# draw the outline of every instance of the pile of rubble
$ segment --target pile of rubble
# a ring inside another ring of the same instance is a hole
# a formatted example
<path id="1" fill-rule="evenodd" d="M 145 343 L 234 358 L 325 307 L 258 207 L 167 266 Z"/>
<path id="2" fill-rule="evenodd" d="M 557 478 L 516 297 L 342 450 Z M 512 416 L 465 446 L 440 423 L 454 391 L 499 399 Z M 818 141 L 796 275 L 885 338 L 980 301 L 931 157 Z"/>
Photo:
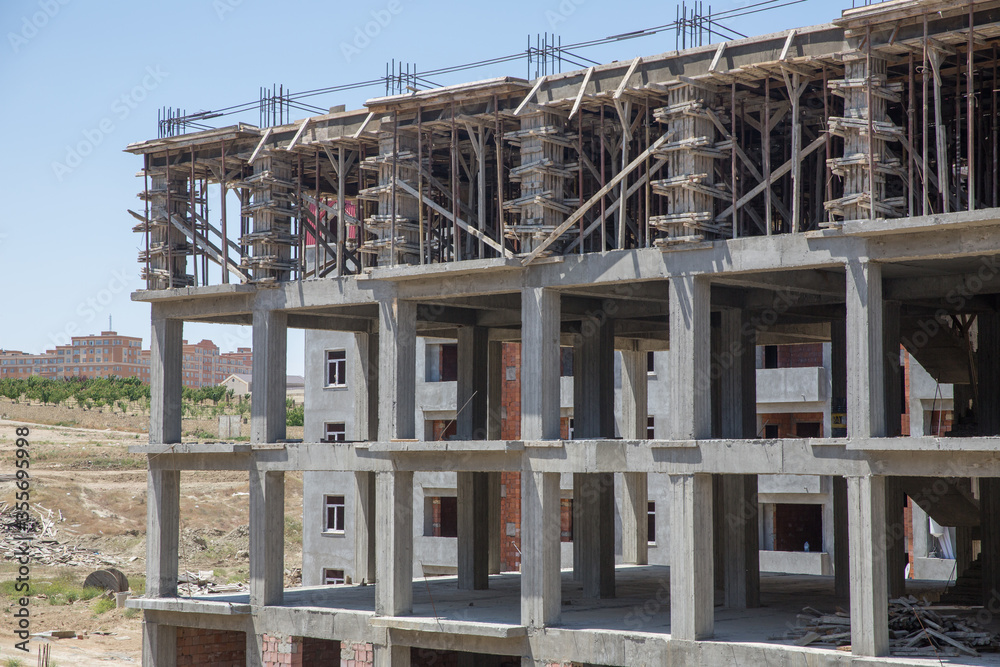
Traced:
<path id="1" fill-rule="evenodd" d="M 226 584 L 219 584 L 214 581 L 214 572 L 210 570 L 194 572 L 187 571 L 178 577 L 178 595 L 182 597 L 191 597 L 214 594 L 233 593 L 245 593 L 249 591 L 249 584 L 241 582 Z"/>
<path id="2" fill-rule="evenodd" d="M 52 511 L 34 503 L 27 517 L 15 511 L 14 506 L 0 502 L 0 552 L 5 560 L 13 560 L 19 557 L 24 535 L 31 535 L 30 553 L 33 563 L 46 565 L 81 566 L 91 567 L 118 564 L 117 559 L 104 555 L 87 548 L 60 543 L 56 538 L 57 533 L 56 522 L 62 520 L 61 511 Z"/>
<path id="3" fill-rule="evenodd" d="M 928 601 L 919 601 L 912 596 L 890 600 L 888 609 L 889 623 L 890 651 L 893 656 L 935 657 L 978 656 L 980 651 L 1000 651 L 1000 636 L 984 629 L 972 618 L 942 613 L 948 611 L 960 611 L 954 607 L 932 607 Z M 799 625 L 778 639 L 792 639 L 796 645 L 849 650 L 851 641 L 851 622 L 848 613 L 839 608 L 832 614 L 825 614 L 811 607 L 805 607 L 797 617 Z"/>

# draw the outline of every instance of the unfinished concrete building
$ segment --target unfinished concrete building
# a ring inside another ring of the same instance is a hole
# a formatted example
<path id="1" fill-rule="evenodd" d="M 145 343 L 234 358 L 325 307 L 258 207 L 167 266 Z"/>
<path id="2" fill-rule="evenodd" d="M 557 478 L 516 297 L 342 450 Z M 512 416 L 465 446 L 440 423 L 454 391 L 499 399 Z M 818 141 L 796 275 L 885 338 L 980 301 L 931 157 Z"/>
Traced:
<path id="1" fill-rule="evenodd" d="M 771 664 L 872 665 L 891 651 L 886 599 L 903 593 L 902 507 L 904 495 L 958 534 L 958 567 L 979 577 L 984 610 L 1000 608 L 1000 390 L 998 95 L 999 1 L 896 0 L 848 11 L 833 23 L 525 80 L 501 78 L 370 100 L 362 111 L 337 111 L 270 128 L 239 125 L 140 142 L 127 149 L 143 158 L 145 212 L 137 213 L 147 288 L 132 295 L 152 310 L 152 409 L 149 462 L 147 596 L 129 604 L 144 611 L 144 665 L 171 667 L 196 647 L 218 642 L 242 664 L 424 664 L 446 658 L 461 664 L 727 665 Z M 177 598 L 180 474 L 209 468 L 247 471 L 250 483 L 250 594 Z M 251 443 L 181 443 L 181 344 L 185 321 L 252 325 L 254 359 Z M 283 475 L 290 470 L 353 472 L 357 491 L 355 584 L 283 589 Z M 827 475 L 834 479 L 835 578 L 791 583 L 758 576 L 757 476 L 777 474 Z M 285 437 L 286 332 L 289 327 L 353 332 L 359 358 L 355 427 L 346 442 L 288 442 Z M 833 401 L 840 406 L 830 437 L 760 439 L 755 431 L 755 345 L 808 339 L 830 341 Z M 457 472 L 457 578 L 413 581 L 413 474 Z M 417 337 L 457 339 L 457 439 L 424 441 L 413 419 Z M 901 435 L 900 343 L 940 382 L 954 385 L 955 422 L 948 436 Z M 804 604 L 850 608 L 850 652 L 775 640 Z M 500 473 L 518 473 L 521 571 L 497 573 L 500 521 L 495 519 Z M 646 564 L 647 475 L 669 479 L 669 567 Z M 519 438 L 501 438 L 498 407 L 500 342 L 520 341 Z M 666 350 L 670 411 L 655 439 L 647 438 L 647 350 Z M 560 344 L 576 348 L 574 440 L 560 438 Z M 572 573 L 560 571 L 560 476 L 571 474 L 577 524 Z M 622 486 L 623 565 L 615 567 L 612 524 L 616 482 Z M 621 438 L 614 433 L 614 350 L 621 350 Z M 227 226 L 226 201 L 240 209 L 239 230 Z M 220 192 L 221 225 L 209 216 L 210 195 Z M 893 664 L 929 664 L 918 656 L 898 655 Z"/>

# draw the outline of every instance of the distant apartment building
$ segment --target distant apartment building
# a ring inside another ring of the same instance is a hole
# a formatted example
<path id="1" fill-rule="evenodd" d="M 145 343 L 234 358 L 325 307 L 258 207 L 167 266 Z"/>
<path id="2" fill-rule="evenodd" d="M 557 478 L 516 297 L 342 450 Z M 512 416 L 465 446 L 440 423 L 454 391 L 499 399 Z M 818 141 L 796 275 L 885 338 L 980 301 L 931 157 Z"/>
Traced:
<path id="1" fill-rule="evenodd" d="M 55 379 L 66 378 L 137 377 L 148 384 L 150 377 L 149 350 L 142 350 L 142 338 L 122 335 L 114 331 L 104 331 L 97 335 L 72 337 L 70 345 L 58 346 L 39 355 L 12 350 L 0 350 L 0 378 L 26 378 L 34 375 Z M 183 386 L 195 388 L 220 384 L 233 374 L 250 374 L 252 369 L 252 353 L 250 347 L 242 347 L 233 352 L 222 353 L 212 340 L 203 340 L 196 344 L 184 343 Z"/>
<path id="2" fill-rule="evenodd" d="M 122 335 L 114 331 L 104 331 L 97 335 L 72 337 L 70 344 L 58 346 L 41 354 L 34 354 L 11 351 L 0 351 L 0 377 L 23 378 L 34 375 L 55 379 L 75 377 L 89 378 L 104 377 L 139 377 L 141 370 L 141 338 Z"/>

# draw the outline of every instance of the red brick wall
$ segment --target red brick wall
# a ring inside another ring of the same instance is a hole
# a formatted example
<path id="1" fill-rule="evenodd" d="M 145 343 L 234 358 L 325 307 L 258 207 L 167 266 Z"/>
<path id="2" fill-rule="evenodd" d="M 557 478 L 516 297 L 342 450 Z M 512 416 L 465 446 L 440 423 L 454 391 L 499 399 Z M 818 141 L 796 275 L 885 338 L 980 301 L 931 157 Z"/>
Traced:
<path id="1" fill-rule="evenodd" d="M 572 513 L 573 501 L 569 498 L 562 498 L 560 501 L 560 542 L 572 542 L 573 536 L 573 511 Z"/>
<path id="2" fill-rule="evenodd" d="M 521 478 L 519 472 L 502 472 L 501 477 L 501 482 L 503 489 L 501 496 L 501 571 L 519 571 L 520 565 L 520 515 L 521 511 L 520 502 L 520 495 Z M 509 535 L 508 526 L 513 525 L 513 535 Z"/>
<path id="3" fill-rule="evenodd" d="M 811 343 L 809 344 L 791 344 L 779 345 L 777 350 L 778 358 L 778 368 L 817 367 L 823 365 L 823 352 L 822 343 Z"/>
<path id="4" fill-rule="evenodd" d="M 778 438 L 796 438 L 796 424 L 803 422 L 823 423 L 823 413 L 772 413 L 770 414 L 760 414 L 759 417 L 761 425 L 761 434 L 763 437 L 765 424 L 778 425 Z M 821 427 L 821 437 L 825 436 Z"/>
<path id="5" fill-rule="evenodd" d="M 340 654 L 340 667 L 373 667 L 374 663 L 374 650 L 372 644 L 368 643 L 343 643 Z"/>
<path id="6" fill-rule="evenodd" d="M 520 472 L 505 472 L 500 475 L 503 491 L 501 499 L 501 570 L 506 571 L 519 571 L 520 563 Z M 520 439 L 520 343 L 502 343 L 502 377 L 501 400 L 502 411 L 501 428 L 501 439 L 513 440 Z M 513 380 L 508 380 L 508 368 L 513 368 Z M 508 525 L 513 525 L 514 535 L 508 535 Z"/>
<path id="7" fill-rule="evenodd" d="M 520 343 L 502 343 L 502 374 L 501 403 L 502 408 L 501 431 L 501 440 L 516 440 L 520 438 L 520 402 L 521 398 L 520 385 Z M 508 371 L 512 367 L 514 380 L 508 380 Z"/>
<path id="8" fill-rule="evenodd" d="M 177 667 L 192 667 L 206 665 L 217 667 L 243 667 L 246 663 L 246 633 L 233 631 L 204 630 L 196 628 L 177 627 Z"/>
<path id="9" fill-rule="evenodd" d="M 274 636 L 265 634 L 262 638 L 263 650 L 263 667 L 303 667 L 302 638 L 296 637 Z"/>

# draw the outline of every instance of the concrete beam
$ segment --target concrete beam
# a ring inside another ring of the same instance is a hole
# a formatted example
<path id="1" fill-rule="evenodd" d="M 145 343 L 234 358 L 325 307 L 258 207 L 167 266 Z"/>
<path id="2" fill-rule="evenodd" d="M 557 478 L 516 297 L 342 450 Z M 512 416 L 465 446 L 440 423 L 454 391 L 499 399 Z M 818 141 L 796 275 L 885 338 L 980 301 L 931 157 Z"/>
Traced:
<path id="1" fill-rule="evenodd" d="M 284 312 L 255 308 L 253 315 L 253 326 L 252 343 L 253 355 L 252 372 L 253 392 L 251 398 L 251 441 L 257 443 L 272 443 L 284 439 L 286 435 L 287 322 L 287 316 Z"/>
<path id="2" fill-rule="evenodd" d="M 376 614 L 383 616 L 396 616 L 409 614 L 412 610 L 413 550 L 413 473 L 401 471 L 377 473 L 376 523 L 377 527 L 376 580 Z"/>
<path id="3" fill-rule="evenodd" d="M 284 472 L 255 470 L 250 472 L 249 490 L 250 562 L 250 600 L 252 606 L 267 606 L 280 605 L 283 599 L 284 575 Z"/>

